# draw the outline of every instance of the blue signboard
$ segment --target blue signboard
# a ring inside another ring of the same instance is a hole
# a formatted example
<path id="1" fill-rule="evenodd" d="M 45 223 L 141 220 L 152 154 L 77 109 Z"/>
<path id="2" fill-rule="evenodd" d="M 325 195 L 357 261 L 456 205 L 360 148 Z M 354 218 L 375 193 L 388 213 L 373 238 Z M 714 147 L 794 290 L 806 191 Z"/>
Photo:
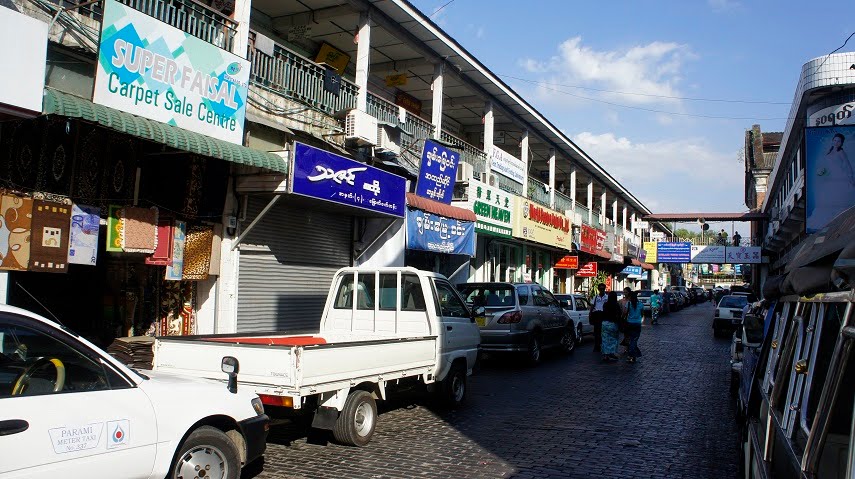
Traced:
<path id="1" fill-rule="evenodd" d="M 691 242 L 657 242 L 657 259 L 659 263 L 691 263 Z"/>
<path id="2" fill-rule="evenodd" d="M 459 163 L 459 153 L 444 146 L 430 139 L 426 139 L 423 150 L 419 175 L 416 188 L 416 195 L 447 204 L 451 204 L 456 178 L 455 173 Z"/>
<path id="3" fill-rule="evenodd" d="M 295 143 L 291 174 L 291 189 L 292 193 L 403 218 L 406 210 L 406 182 L 404 178 L 347 158 L 323 150 L 299 143 Z"/>
<path id="4" fill-rule="evenodd" d="M 742 273 L 742 265 L 740 264 L 735 264 L 734 267 L 734 273 L 738 275 L 741 275 Z"/>
<path id="5" fill-rule="evenodd" d="M 621 274 L 626 275 L 631 278 L 640 278 L 642 274 L 642 268 L 639 266 L 626 266 L 621 272 Z"/>
<path id="6" fill-rule="evenodd" d="M 474 256 L 475 252 L 475 223 L 470 221 L 464 221 L 448 218 L 418 209 L 408 208 L 407 213 L 407 249 L 428 251 L 440 253 Z"/>

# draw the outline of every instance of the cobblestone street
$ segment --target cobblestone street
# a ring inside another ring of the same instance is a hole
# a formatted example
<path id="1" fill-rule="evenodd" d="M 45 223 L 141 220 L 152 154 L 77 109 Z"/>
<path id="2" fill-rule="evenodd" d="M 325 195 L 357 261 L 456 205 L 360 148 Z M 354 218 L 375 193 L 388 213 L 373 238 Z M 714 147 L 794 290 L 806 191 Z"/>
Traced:
<path id="1" fill-rule="evenodd" d="M 273 429 L 262 471 L 248 471 L 244 476 L 263 478 L 396 478 L 429 477 L 491 478 L 736 478 L 738 469 L 735 423 L 729 393 L 729 340 L 714 339 L 711 327 L 712 303 L 704 303 L 664 317 L 656 327 L 645 325 L 640 341 L 643 356 L 637 364 L 601 362 L 588 337 L 571 357 L 552 355 L 536 368 L 528 368 L 514 359 L 486 361 L 469 382 L 469 403 L 460 412 L 436 409 L 419 397 L 398 400 L 382 409 L 375 436 L 366 448 L 341 447 L 335 444 L 319 445 L 306 439 L 306 431 L 283 425 Z"/>

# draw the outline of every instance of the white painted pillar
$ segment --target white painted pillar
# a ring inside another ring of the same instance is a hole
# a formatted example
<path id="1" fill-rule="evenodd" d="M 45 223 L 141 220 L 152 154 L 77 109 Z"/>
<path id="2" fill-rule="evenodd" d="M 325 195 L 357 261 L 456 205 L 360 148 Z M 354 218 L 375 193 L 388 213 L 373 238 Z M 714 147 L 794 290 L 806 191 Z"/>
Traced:
<path id="1" fill-rule="evenodd" d="M 550 208 L 555 209 L 555 179 L 556 173 L 556 152 L 554 148 L 550 148 L 549 153 L 549 196 Z"/>
<path id="2" fill-rule="evenodd" d="M 612 204 L 612 217 L 613 225 L 616 231 L 618 224 L 618 203 L 617 199 L 615 199 Z"/>
<path id="3" fill-rule="evenodd" d="M 600 221 L 604 228 L 606 223 L 607 213 L 607 197 L 605 189 L 601 195 Z"/>
<path id="4" fill-rule="evenodd" d="M 593 178 L 590 178 L 587 187 L 587 199 L 588 215 L 588 219 L 587 223 L 592 226 L 593 222 Z"/>
<path id="5" fill-rule="evenodd" d="M 625 233 L 627 230 L 627 218 L 628 210 L 627 205 L 624 205 L 622 209 L 622 226 Z"/>
<path id="6" fill-rule="evenodd" d="M 492 148 L 494 148 L 494 129 L 495 121 L 492 102 L 486 101 L 484 108 L 484 142 L 483 149 L 487 156 L 488 182 L 489 184 L 489 178 L 493 177 L 492 168 Z"/>
<path id="7" fill-rule="evenodd" d="M 521 160 L 523 163 L 525 175 L 524 173 L 523 177 L 523 187 L 522 191 L 527 193 L 528 189 L 528 182 L 529 160 L 529 134 L 528 130 L 523 131 L 520 147 L 521 149 Z"/>
<path id="8" fill-rule="evenodd" d="M 368 79 L 369 71 L 370 47 L 370 25 L 371 21 L 370 16 L 370 9 L 360 13 L 357 50 L 356 67 L 355 82 L 358 88 L 357 99 L 357 109 L 364 112 L 367 111 Z"/>
<path id="9" fill-rule="evenodd" d="M 432 86 L 432 124 L 434 127 L 434 138 L 441 138 L 442 125 L 443 103 L 444 68 L 444 62 L 438 62 L 434 68 L 434 76 Z"/>
<path id="10" fill-rule="evenodd" d="M 237 310 L 240 248 L 231 249 L 236 237 L 240 235 L 240 229 L 234 231 L 234 235 L 229 234 L 228 229 L 224 227 L 220 251 L 220 275 L 217 281 L 215 296 L 216 306 L 216 313 L 213 328 L 215 333 L 234 333 L 237 329 Z M 234 177 L 230 177 L 227 190 L 222 221 L 224 225 L 228 225 L 230 216 L 237 210 L 238 201 L 233 188 Z"/>
<path id="11" fill-rule="evenodd" d="M 634 230 L 633 226 L 636 222 L 636 214 L 633 212 L 631 215 L 631 221 L 630 228 L 631 226 L 633 236 L 635 236 L 637 234 L 635 228 Z"/>
<path id="12" fill-rule="evenodd" d="M 251 0 L 236 0 L 232 19 L 237 23 L 236 30 L 231 49 L 231 52 L 243 58 L 248 58 L 248 50 L 250 23 Z"/>
<path id="13" fill-rule="evenodd" d="M 573 168 L 570 173 L 570 197 L 573 204 L 574 212 L 575 214 L 576 191 L 576 183 L 577 173 L 575 168 Z"/>

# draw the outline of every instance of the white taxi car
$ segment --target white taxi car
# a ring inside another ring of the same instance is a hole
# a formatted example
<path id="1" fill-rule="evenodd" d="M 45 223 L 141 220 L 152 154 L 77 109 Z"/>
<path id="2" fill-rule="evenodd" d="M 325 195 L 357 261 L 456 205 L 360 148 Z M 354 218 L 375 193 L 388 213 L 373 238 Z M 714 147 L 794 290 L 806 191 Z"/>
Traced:
<path id="1" fill-rule="evenodd" d="M 219 383 L 154 372 L 138 372 L 128 368 L 81 337 L 53 322 L 22 309 L 0 305 L 0 463 L 0 479 L 40 477 L 99 478 L 239 478 L 243 465 L 261 456 L 265 449 L 269 421 L 257 396 Z"/>

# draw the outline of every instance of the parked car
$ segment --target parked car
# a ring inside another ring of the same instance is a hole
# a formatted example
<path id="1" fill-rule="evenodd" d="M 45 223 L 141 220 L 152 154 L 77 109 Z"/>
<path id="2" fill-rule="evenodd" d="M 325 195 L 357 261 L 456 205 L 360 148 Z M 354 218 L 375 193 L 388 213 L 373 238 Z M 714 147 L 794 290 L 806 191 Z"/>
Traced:
<path id="1" fill-rule="evenodd" d="M 589 321 L 589 315 L 590 303 L 584 295 L 580 294 L 556 294 L 555 296 L 561 304 L 562 308 L 566 311 L 575 324 L 577 341 L 581 341 L 584 335 L 593 334 L 594 328 Z"/>
<path id="2" fill-rule="evenodd" d="M 547 290 L 536 284 L 491 282 L 489 283 L 469 283 L 459 284 L 458 288 L 467 304 L 472 308 L 485 307 L 485 315 L 476 317 L 481 334 L 481 349 L 485 352 L 505 353 L 510 352 L 524 352 L 532 365 L 541 362 L 543 350 L 547 348 L 560 348 L 568 353 L 573 351 L 578 341 L 574 323 L 554 296 Z"/>
<path id="3" fill-rule="evenodd" d="M 170 478 L 202 476 L 201 470 L 211 477 L 239 477 L 242 466 L 261 456 L 265 450 L 269 420 L 257 395 L 249 390 L 228 389 L 225 383 L 153 371 L 136 372 L 63 326 L 25 310 L 3 305 L 0 309 L 0 448 L 3 458 L 0 462 L 0 476 L 20 478 L 52 477 L 89 478 Z M 238 372 L 238 363 L 215 360 L 224 371 Z"/>
<path id="4" fill-rule="evenodd" d="M 731 295 L 742 296 L 748 297 L 747 298 L 748 302 L 751 303 L 757 302 L 758 300 L 757 296 L 752 292 L 744 292 L 734 291 L 736 292 L 731 292 Z"/>
<path id="5" fill-rule="evenodd" d="M 682 302 L 681 307 L 686 307 L 693 303 L 689 300 L 691 299 L 689 295 L 688 290 L 685 286 L 670 286 L 669 290 L 682 296 Z"/>
<path id="6" fill-rule="evenodd" d="M 695 294 L 695 299 L 696 303 L 703 303 L 707 301 L 707 297 L 704 289 L 700 287 L 695 287 L 697 288 L 692 288 Z"/>
<path id="7" fill-rule="evenodd" d="M 743 308 L 749 303 L 746 295 L 729 295 L 723 297 L 716 307 L 714 314 L 713 325 L 714 333 L 716 337 L 721 337 L 727 332 L 731 333 L 742 323 L 743 315 Z"/>
<path id="8" fill-rule="evenodd" d="M 652 295 L 652 290 L 637 290 L 638 300 L 642 303 L 643 309 L 643 315 L 651 315 L 651 308 L 650 299 Z"/>
<path id="9" fill-rule="evenodd" d="M 666 314 L 679 310 L 678 302 L 675 294 L 669 291 L 665 291 L 661 293 L 663 300 L 662 302 L 663 306 L 663 313 Z"/>

